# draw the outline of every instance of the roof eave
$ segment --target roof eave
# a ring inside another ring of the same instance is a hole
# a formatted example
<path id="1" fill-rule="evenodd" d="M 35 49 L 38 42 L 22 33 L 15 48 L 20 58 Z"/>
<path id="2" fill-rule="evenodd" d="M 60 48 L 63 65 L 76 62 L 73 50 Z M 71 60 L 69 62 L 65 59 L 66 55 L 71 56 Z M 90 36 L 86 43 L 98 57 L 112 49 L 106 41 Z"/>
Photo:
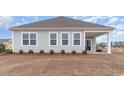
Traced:
<path id="1" fill-rule="evenodd" d="M 23 29 L 21 30 L 30 29 L 81 29 L 85 30 L 83 29 L 87 30 L 87 29 L 89 30 L 94 29 L 92 30 L 96 29 L 101 30 L 99 29 L 104 30 L 104 29 L 107 30 L 113 30 L 117 29 L 112 27 L 108 28 L 94 28 L 90 27 L 92 28 L 86 27 L 50 27 L 48 28 L 12 28 L 8 29 L 12 31 L 13 30 Z"/>

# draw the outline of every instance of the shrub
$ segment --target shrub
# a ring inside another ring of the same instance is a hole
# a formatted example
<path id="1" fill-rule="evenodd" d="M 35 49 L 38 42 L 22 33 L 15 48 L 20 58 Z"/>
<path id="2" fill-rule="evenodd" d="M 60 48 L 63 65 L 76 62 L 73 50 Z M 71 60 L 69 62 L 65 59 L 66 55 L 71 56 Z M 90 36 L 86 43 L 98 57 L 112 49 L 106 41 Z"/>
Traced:
<path id="1" fill-rule="evenodd" d="M 2 50 L 0 48 L 0 53 L 2 53 Z"/>
<path id="2" fill-rule="evenodd" d="M 50 50 L 50 54 L 54 54 L 54 50 Z"/>
<path id="3" fill-rule="evenodd" d="M 76 51 L 74 50 L 73 49 L 72 54 L 76 54 Z"/>
<path id="4" fill-rule="evenodd" d="M 6 49 L 5 52 L 7 54 L 12 54 L 13 53 L 12 49 Z"/>
<path id="5" fill-rule="evenodd" d="M 61 50 L 61 54 L 65 54 L 65 50 Z"/>
<path id="6" fill-rule="evenodd" d="M 40 50 L 40 54 L 44 54 L 44 50 Z"/>
<path id="7" fill-rule="evenodd" d="M 6 46 L 2 43 L 0 43 L 0 53 L 5 52 L 6 48 Z"/>
<path id="8" fill-rule="evenodd" d="M 23 54 L 25 52 L 23 50 L 19 50 L 19 54 Z"/>
<path id="9" fill-rule="evenodd" d="M 28 50 L 30 51 L 27 53 L 32 54 L 34 53 L 33 50 Z"/>
<path id="10" fill-rule="evenodd" d="M 82 50 L 82 54 L 87 54 L 87 51 L 85 49 L 83 52 Z"/>
<path id="11" fill-rule="evenodd" d="M 102 52 L 102 49 L 96 49 L 96 52 Z"/>

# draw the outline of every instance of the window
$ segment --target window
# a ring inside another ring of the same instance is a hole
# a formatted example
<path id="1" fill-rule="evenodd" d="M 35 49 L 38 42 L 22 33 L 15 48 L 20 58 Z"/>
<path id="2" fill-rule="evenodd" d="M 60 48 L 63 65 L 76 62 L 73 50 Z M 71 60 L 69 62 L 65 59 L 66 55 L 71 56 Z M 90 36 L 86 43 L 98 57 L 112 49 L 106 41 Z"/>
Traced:
<path id="1" fill-rule="evenodd" d="M 76 33 L 73 33 L 73 45 L 82 45 L 80 43 L 81 33 L 77 32 L 79 33 L 74 32 Z"/>
<path id="2" fill-rule="evenodd" d="M 36 33 L 28 32 L 26 33 L 22 33 L 22 45 L 36 45 Z"/>
<path id="3" fill-rule="evenodd" d="M 69 33 L 67 32 L 62 32 L 61 35 L 61 40 L 62 38 L 61 45 L 69 45 Z"/>
<path id="4" fill-rule="evenodd" d="M 57 45 L 57 33 L 55 32 L 50 32 L 50 45 Z"/>
<path id="5" fill-rule="evenodd" d="M 23 45 L 29 45 L 29 34 L 23 34 Z"/>
<path id="6" fill-rule="evenodd" d="M 36 34 L 33 33 L 33 35 L 31 32 L 30 37 L 30 45 L 36 45 Z"/>

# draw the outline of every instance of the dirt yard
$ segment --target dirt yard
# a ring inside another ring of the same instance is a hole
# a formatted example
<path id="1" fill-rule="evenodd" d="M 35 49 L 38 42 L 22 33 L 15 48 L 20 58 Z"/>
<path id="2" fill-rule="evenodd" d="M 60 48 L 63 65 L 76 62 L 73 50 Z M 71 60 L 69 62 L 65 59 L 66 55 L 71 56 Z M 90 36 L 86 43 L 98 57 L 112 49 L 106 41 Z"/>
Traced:
<path id="1" fill-rule="evenodd" d="M 113 53 L 112 55 L 108 55 L 104 54 L 100 55 L 96 54 L 97 55 L 91 55 L 93 54 L 88 55 L 76 54 L 77 55 L 71 54 L 56 54 L 52 55 L 48 54 L 26 54 L 22 55 L 20 54 L 16 54 L 0 56 L 0 75 L 3 76 L 114 76 L 112 75 L 117 76 L 124 75 L 124 52 L 122 53 Z"/>

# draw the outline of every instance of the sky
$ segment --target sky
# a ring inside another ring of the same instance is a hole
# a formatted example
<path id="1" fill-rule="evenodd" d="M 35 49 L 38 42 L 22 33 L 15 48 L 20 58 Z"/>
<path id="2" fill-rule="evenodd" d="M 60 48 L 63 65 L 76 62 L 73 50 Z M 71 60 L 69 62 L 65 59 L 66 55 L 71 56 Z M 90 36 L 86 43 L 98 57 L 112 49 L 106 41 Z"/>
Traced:
<path id="1" fill-rule="evenodd" d="M 74 19 L 76 19 L 81 20 L 89 22 L 91 22 L 107 26 L 115 27 L 117 29 L 112 32 L 112 40 L 115 41 L 124 41 L 124 16 L 67 16 Z M 12 34 L 11 31 L 8 30 L 10 27 L 24 24 L 38 21 L 52 18 L 54 18 L 57 16 L 0 16 L 0 39 L 4 39 L 9 38 L 11 39 Z M 106 37 L 106 35 L 104 35 L 102 36 L 97 38 L 98 41 L 104 41 Z"/>

